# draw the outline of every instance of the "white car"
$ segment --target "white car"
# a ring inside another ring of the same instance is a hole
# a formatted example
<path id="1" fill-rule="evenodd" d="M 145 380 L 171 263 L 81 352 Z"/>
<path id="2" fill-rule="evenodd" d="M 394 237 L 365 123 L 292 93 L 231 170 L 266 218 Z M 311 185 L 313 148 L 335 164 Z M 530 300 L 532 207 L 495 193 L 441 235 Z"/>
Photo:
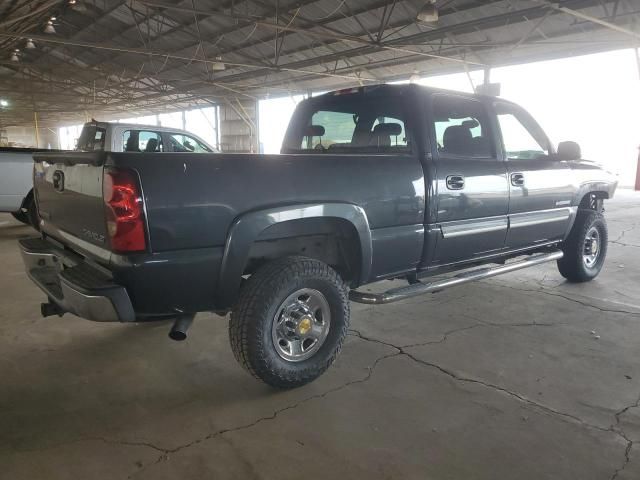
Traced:
<path id="1" fill-rule="evenodd" d="M 182 130 L 159 126 L 91 121 L 84 125 L 75 150 L 84 151 L 137 152 L 172 152 L 217 153 L 216 149 L 196 135 Z M 1 148 L 0 153 L 0 212 L 10 212 L 17 220 L 38 228 L 38 217 L 32 189 L 33 153 L 42 150 L 17 148 Z"/>

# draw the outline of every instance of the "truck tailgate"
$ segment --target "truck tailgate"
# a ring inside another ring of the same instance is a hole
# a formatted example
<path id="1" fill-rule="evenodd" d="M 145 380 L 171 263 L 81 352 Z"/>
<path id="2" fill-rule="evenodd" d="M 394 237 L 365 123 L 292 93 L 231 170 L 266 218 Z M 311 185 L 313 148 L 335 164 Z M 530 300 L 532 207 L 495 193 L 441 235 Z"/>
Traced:
<path id="1" fill-rule="evenodd" d="M 106 154 L 102 152 L 91 153 L 75 152 L 50 153 L 35 154 L 34 185 L 39 213 L 42 221 L 43 232 L 55 235 L 59 230 L 101 247 L 107 247 L 107 236 L 103 195 L 103 171 Z"/>

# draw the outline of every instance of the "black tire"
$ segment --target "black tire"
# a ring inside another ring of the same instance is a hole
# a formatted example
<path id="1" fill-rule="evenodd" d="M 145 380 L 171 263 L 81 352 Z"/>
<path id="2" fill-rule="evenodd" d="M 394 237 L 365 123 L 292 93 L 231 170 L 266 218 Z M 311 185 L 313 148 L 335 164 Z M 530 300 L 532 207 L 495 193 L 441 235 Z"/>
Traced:
<path id="1" fill-rule="evenodd" d="M 26 211 L 20 210 L 19 211 L 11 213 L 14 218 L 20 222 L 27 225 L 30 225 L 29 218 Z"/>
<path id="2" fill-rule="evenodd" d="M 40 218 L 37 210 L 37 206 L 32 193 L 27 198 L 25 202 L 24 208 L 26 208 L 26 214 L 28 218 L 28 224 L 32 226 L 35 230 L 40 231 Z"/>
<path id="3" fill-rule="evenodd" d="M 312 381 L 318 377 L 333 363 L 340 351 L 349 326 L 350 314 L 347 287 L 337 272 L 324 263 L 314 259 L 299 256 L 282 258 L 271 262 L 258 269 L 242 286 L 237 304 L 232 312 L 229 325 L 230 343 L 236 360 L 255 377 L 274 387 L 286 389 L 299 387 Z M 272 331 L 276 315 L 280 312 L 285 301 L 301 289 L 312 289 L 322 294 L 327 302 L 330 313 L 330 321 L 327 326 L 328 332 L 316 352 L 309 357 L 300 361 L 291 361 L 283 358 L 277 349 Z"/>
<path id="4" fill-rule="evenodd" d="M 569 281 L 578 283 L 592 280 L 600 273 L 606 257 L 608 240 L 608 231 L 606 222 L 602 214 L 593 210 L 579 210 L 575 222 L 569 235 L 562 246 L 564 257 L 557 262 L 558 268 L 562 276 Z M 591 252 L 586 245 L 587 235 L 596 230 L 598 237 L 597 255 L 592 264 L 588 264 L 584 255 Z"/>

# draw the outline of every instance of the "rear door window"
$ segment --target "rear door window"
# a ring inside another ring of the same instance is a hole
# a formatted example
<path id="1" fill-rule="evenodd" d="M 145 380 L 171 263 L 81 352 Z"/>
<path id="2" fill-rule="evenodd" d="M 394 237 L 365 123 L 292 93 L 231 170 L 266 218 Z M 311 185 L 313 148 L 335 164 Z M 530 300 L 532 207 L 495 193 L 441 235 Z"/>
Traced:
<path id="1" fill-rule="evenodd" d="M 471 157 L 482 158 L 495 158 L 495 148 L 489 125 L 488 116 L 484 105 L 477 100 L 449 95 L 436 94 L 433 98 L 433 125 L 438 151 L 441 156 Z"/>
<path id="2" fill-rule="evenodd" d="M 123 151 L 128 152 L 163 152 L 164 148 L 161 134 L 157 132 L 142 130 L 128 130 L 123 133 Z"/>

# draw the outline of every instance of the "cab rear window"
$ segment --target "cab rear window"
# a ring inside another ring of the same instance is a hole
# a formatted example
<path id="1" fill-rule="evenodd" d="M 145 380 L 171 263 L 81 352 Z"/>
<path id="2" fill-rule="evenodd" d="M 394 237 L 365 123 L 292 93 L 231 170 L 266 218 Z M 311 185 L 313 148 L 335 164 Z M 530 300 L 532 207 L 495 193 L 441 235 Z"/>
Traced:
<path id="1" fill-rule="evenodd" d="M 378 96 L 374 98 L 358 95 L 330 96 L 301 104 L 295 114 L 283 146 L 283 153 L 309 152 L 326 153 L 398 153 L 411 151 L 411 141 L 407 129 L 407 118 L 400 98 Z"/>
<path id="2" fill-rule="evenodd" d="M 77 141 L 76 150 L 81 151 L 103 151 L 105 148 L 106 129 L 95 125 L 85 124 Z"/>

